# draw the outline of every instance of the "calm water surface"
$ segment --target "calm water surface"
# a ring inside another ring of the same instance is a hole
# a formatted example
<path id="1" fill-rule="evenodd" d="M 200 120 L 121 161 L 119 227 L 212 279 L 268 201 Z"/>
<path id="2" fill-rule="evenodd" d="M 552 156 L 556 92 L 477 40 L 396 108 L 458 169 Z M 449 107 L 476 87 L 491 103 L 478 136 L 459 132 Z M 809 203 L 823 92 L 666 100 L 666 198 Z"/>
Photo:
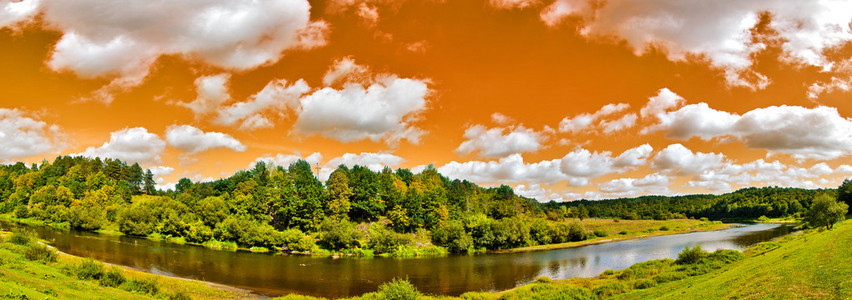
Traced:
<path id="1" fill-rule="evenodd" d="M 548 276 L 555 279 L 578 277 L 593 277 L 608 269 L 623 269 L 635 263 L 662 258 L 674 258 L 686 246 L 698 245 L 709 251 L 723 248 L 741 250 L 754 244 L 787 234 L 793 229 L 791 225 L 769 224 L 754 224 L 720 231 L 691 233 L 654 237 L 558 250 L 508 254 L 495 254 L 407 259 L 381 258 L 348 258 L 340 259 L 218 251 L 196 246 L 174 244 L 129 237 L 105 236 L 87 232 L 53 230 L 49 228 L 36 228 L 41 237 L 63 252 L 144 270 L 154 273 L 202 280 L 249 289 L 261 294 L 272 296 L 295 293 L 334 298 L 352 296 L 376 290 L 379 285 L 394 278 L 407 278 L 424 293 L 456 295 L 469 291 L 508 289 L 528 282 L 540 276 Z"/>

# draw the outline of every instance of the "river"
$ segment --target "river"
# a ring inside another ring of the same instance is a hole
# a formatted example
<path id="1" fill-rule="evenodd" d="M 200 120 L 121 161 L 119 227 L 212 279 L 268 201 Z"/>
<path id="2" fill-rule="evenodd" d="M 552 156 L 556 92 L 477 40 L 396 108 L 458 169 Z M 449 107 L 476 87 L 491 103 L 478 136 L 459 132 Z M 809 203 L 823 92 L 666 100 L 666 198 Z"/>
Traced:
<path id="1" fill-rule="evenodd" d="M 248 289 L 262 295 L 272 296 L 293 293 L 333 298 L 353 296 L 376 290 L 379 285 L 394 278 L 406 278 L 423 292 L 433 294 L 456 295 L 469 291 L 510 289 L 542 276 L 558 279 L 577 277 L 593 277 L 608 269 L 616 270 L 623 269 L 635 263 L 662 258 L 674 258 L 686 246 L 699 245 L 706 250 L 727 249 L 742 250 L 754 244 L 791 233 L 792 226 L 779 224 L 752 224 L 724 230 L 659 236 L 565 249 L 521 253 L 469 255 L 407 259 L 385 258 L 341 258 L 293 256 L 224 251 L 123 236 L 110 236 L 78 231 L 62 231 L 44 227 L 35 228 L 41 237 L 63 252 L 139 269 L 158 274 L 203 280 Z"/>

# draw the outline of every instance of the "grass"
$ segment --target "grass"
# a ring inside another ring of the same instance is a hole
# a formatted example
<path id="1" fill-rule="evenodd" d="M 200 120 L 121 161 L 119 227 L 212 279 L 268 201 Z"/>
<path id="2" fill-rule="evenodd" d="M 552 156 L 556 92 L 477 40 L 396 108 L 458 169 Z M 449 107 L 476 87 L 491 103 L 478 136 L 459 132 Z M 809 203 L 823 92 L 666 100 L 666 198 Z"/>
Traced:
<path id="1" fill-rule="evenodd" d="M 563 222 L 579 222 L 587 231 L 605 233 L 604 237 L 596 237 L 581 241 L 532 246 L 494 251 L 496 253 L 508 253 L 549 250 L 576 247 L 580 246 L 626 240 L 652 236 L 675 234 L 697 231 L 711 231 L 729 228 L 733 225 L 723 223 L 716 221 L 706 221 L 690 219 L 650 220 L 628 220 L 606 219 L 585 219 L 581 221 L 578 219 L 570 219 Z"/>
<path id="2" fill-rule="evenodd" d="M 125 299 L 179 298 L 183 295 L 196 299 L 237 299 L 252 296 L 246 292 L 231 288 L 215 288 L 206 283 L 151 274 L 115 266 L 105 267 L 102 263 L 57 252 L 34 239 L 29 240 L 22 244 L 8 242 L 14 234 L 6 232 L 0 232 L 0 277 L 0 297 L 23 299 Z M 38 249 L 33 260 L 28 259 L 26 254 L 33 249 Z M 55 256 L 49 259 L 44 259 L 48 252 Z"/>

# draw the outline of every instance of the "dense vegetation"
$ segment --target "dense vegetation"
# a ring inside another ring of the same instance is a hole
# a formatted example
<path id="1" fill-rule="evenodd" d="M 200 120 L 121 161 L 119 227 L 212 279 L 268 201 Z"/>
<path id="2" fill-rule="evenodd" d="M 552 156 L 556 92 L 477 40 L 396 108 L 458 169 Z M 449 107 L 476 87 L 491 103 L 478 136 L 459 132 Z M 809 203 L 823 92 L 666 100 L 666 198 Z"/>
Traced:
<path id="1" fill-rule="evenodd" d="M 65 156 L 29 166 L 22 163 L 0 166 L 0 213 L 19 219 L 29 218 L 89 231 L 111 230 L 134 236 L 145 236 L 226 248 L 281 249 L 295 252 L 417 255 L 426 253 L 461 252 L 486 249 L 492 250 L 580 241 L 608 233 L 589 229 L 569 219 L 600 218 L 643 219 L 708 218 L 712 219 L 805 216 L 815 196 L 822 194 L 837 197 L 837 190 L 810 190 L 787 188 L 750 188 L 723 195 L 651 196 L 629 199 L 539 204 L 535 200 L 517 196 L 509 186 L 482 188 L 468 181 L 450 180 L 431 166 L 416 175 L 406 169 L 372 171 L 364 166 L 338 167 L 325 183 L 318 180 L 307 162 L 298 161 L 286 167 L 268 165 L 260 161 L 251 170 L 242 170 L 227 178 L 198 183 L 182 178 L 173 190 L 156 190 L 153 173 L 136 164 L 128 165 L 118 160 Z M 840 190 L 841 197 L 851 189 L 848 180 Z M 427 246 L 430 242 L 441 247 Z"/>

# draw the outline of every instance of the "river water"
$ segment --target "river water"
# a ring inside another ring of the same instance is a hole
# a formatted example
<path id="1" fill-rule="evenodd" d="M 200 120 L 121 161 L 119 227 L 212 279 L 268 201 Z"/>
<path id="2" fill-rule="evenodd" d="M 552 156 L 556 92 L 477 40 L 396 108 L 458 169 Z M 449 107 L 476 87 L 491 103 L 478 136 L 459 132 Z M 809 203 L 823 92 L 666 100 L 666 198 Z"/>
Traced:
<path id="1" fill-rule="evenodd" d="M 573 248 L 522 253 L 469 255 L 407 259 L 385 258 L 341 258 L 294 256 L 224 251 L 123 236 L 108 236 L 78 231 L 62 231 L 41 227 L 35 228 L 41 237 L 63 252 L 139 269 L 154 273 L 208 281 L 247 289 L 263 295 L 274 296 L 290 293 L 295 293 L 333 298 L 353 296 L 376 290 L 379 285 L 394 278 L 406 278 L 423 292 L 433 294 L 456 295 L 469 291 L 509 289 L 543 276 L 558 279 L 577 277 L 593 277 L 608 269 L 616 270 L 623 269 L 635 263 L 662 258 L 674 258 L 686 246 L 699 245 L 706 250 L 727 249 L 742 250 L 754 244 L 788 234 L 792 229 L 792 225 L 770 224 L 753 224 L 717 231 L 660 236 Z M 8 228 L 9 224 L 0 224 Z"/>

